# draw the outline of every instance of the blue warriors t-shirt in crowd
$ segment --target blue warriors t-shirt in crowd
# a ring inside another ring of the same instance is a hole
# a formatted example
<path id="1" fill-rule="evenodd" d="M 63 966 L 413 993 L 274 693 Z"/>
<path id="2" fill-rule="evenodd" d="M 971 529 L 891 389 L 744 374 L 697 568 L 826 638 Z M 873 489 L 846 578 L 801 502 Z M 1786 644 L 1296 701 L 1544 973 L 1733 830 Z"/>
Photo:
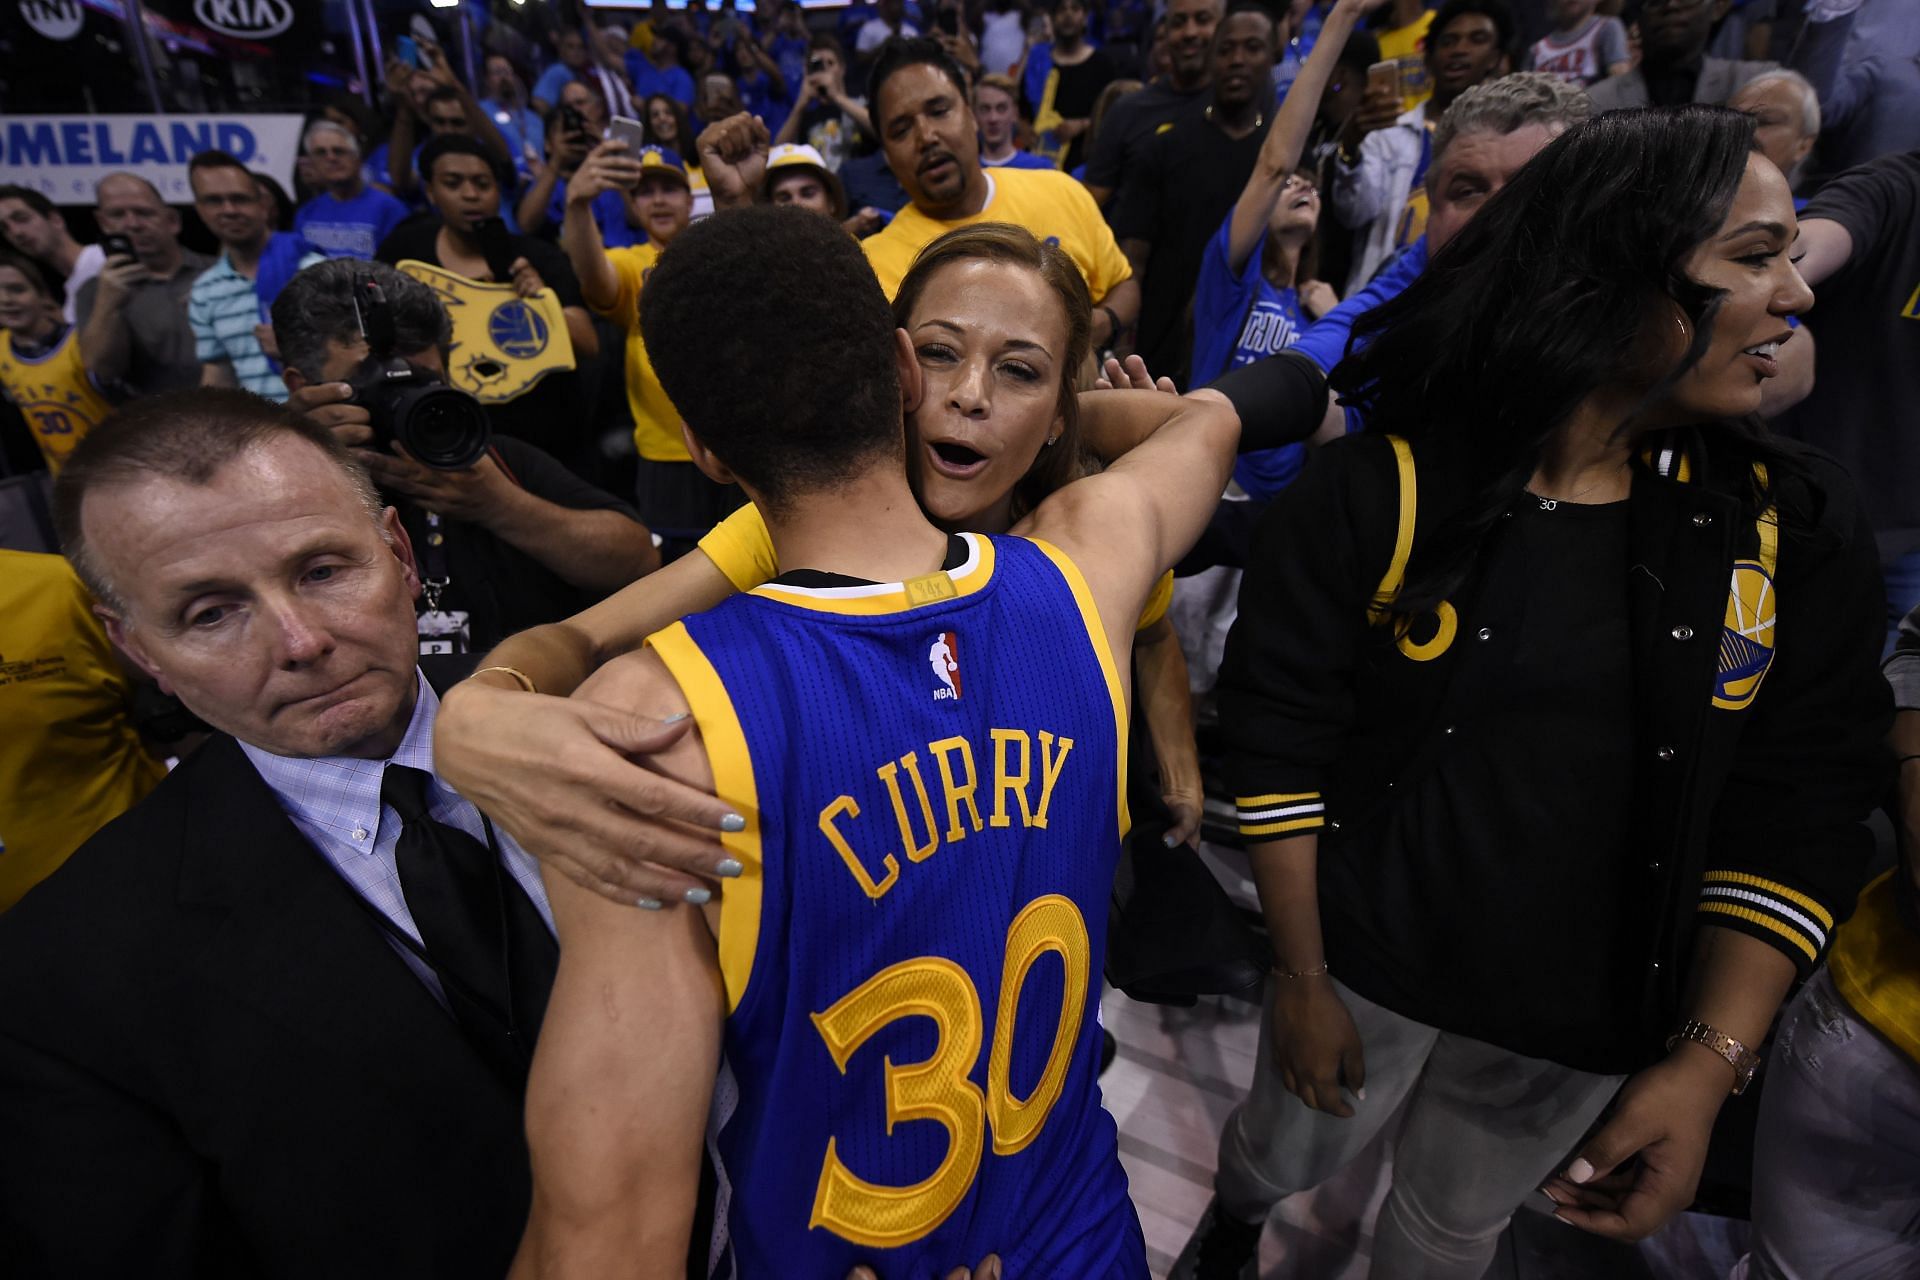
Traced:
<path id="1" fill-rule="evenodd" d="M 1078 570 L 1057 550 L 1022 538 L 961 535 L 949 569 L 907 583 L 801 586 L 813 574 L 783 577 L 656 634 L 650 642 L 687 696 L 713 766 L 715 788 L 750 824 L 727 845 L 747 870 L 724 894 L 716 937 L 728 1016 L 712 1114 L 720 1200 L 716 1276 L 842 1276 L 860 1262 L 887 1276 L 943 1276 L 955 1259 L 1000 1253 L 1007 1275 L 1137 1280 L 1147 1274 L 1144 1243 L 1096 1079 L 1102 1039 L 1096 1015 L 1111 885 L 1123 829 L 1125 709 L 1112 656 Z M 910 1076 L 912 1104 L 893 1107 Z"/>
<path id="2" fill-rule="evenodd" d="M 1232 218 L 1231 212 L 1205 248 L 1192 302 L 1194 339 L 1190 386 L 1203 386 L 1230 369 L 1240 367 L 1297 344 L 1307 326 L 1295 289 L 1275 287 L 1264 272 L 1264 241 L 1236 274 L 1229 264 L 1229 241 Z M 1304 445 L 1292 445 L 1246 454 L 1235 464 L 1235 480 L 1254 498 L 1267 499 L 1293 479 L 1304 465 Z"/>
<path id="3" fill-rule="evenodd" d="M 410 214 L 407 206 L 388 192 L 369 187 L 351 200 L 342 201 L 325 191 L 299 208 L 295 215 L 294 230 L 329 258 L 371 259 L 380 243 Z"/>

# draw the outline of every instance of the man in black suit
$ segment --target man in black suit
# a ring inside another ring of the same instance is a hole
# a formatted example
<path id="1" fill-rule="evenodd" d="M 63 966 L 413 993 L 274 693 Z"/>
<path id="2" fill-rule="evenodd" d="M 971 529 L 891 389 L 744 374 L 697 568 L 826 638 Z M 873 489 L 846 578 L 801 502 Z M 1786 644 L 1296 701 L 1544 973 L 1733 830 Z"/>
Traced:
<path id="1" fill-rule="evenodd" d="M 432 774 L 431 735 L 438 696 L 417 665 L 413 598 L 421 586 L 407 532 L 331 434 L 243 391 L 200 389 L 149 397 L 94 431 L 63 470 L 55 497 L 63 543 L 124 653 L 221 733 L 186 760 L 147 800 L 98 834 L 0 923 L 0 1272 L 12 1277 L 485 1277 L 505 1274 L 526 1218 L 530 1182 L 520 1116 L 526 1068 L 557 954 L 535 863 Z M 652 750 L 684 732 L 636 721 L 628 751 Z"/>

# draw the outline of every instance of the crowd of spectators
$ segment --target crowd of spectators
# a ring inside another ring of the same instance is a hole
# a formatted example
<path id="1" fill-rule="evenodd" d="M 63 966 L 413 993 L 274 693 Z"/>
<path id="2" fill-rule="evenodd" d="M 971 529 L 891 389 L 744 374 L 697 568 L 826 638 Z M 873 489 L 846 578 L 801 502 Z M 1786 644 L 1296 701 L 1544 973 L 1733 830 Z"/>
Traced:
<path id="1" fill-rule="evenodd" d="M 1702 1046 L 1746 1078 L 1772 1045 L 1751 1183 L 1754 1277 L 1840 1275 L 1869 1258 L 1920 1257 L 1911 1207 L 1920 1190 L 1920 427 L 1920 11 L 1897 0 L 893 0 L 845 10 L 746 0 L 709 9 L 570 7 L 544 46 L 477 49 L 472 85 L 433 41 L 385 66 L 369 94 L 309 114 L 292 198 L 223 150 L 191 157 L 189 208 L 130 171 L 97 182 L 90 224 L 23 186 L 0 186 L 0 376 L 12 464 L 61 485 L 57 538 L 0 552 L 0 881 L 0 959 L 64 972 L 1 1025 L 0 1244 L 49 1274 L 197 1274 L 504 1271 L 533 1195 L 520 1113 L 556 928 L 541 867 L 628 902 L 706 904 L 730 812 L 709 794 L 628 765 L 678 733 L 567 694 L 659 628 L 776 575 L 765 507 L 675 404 L 694 354 L 655 362 L 663 330 L 772 335 L 720 406 L 783 366 L 761 279 L 678 267 L 669 308 L 649 282 L 758 205 L 804 213 L 823 281 L 857 248 L 898 323 L 912 496 L 940 528 L 996 534 L 1141 442 L 1083 407 L 1114 388 L 1173 399 L 1218 386 L 1249 424 L 1248 378 L 1284 365 L 1333 388 L 1284 431 L 1246 431 L 1207 527 L 1140 615 L 1131 653 L 1133 859 L 1207 838 L 1247 853 L 1272 965 L 1255 1086 L 1222 1131 L 1217 1193 L 1174 1275 L 1243 1275 L 1275 1203 L 1330 1179 L 1392 1116 L 1408 1135 L 1375 1239 L 1376 1273 L 1474 1277 L 1522 1198 L 1600 1235 L 1637 1240 L 1691 1202 L 1717 1109 L 1691 1109 Z M 470 992 L 407 884 L 407 842 L 433 824 L 500 864 L 499 919 L 535 940 L 494 1045 L 472 1054 Z M 183 969 L 203 945 L 315 1002 L 338 1058 L 210 1005 L 169 969 L 152 1004 L 92 993 L 145 947 Z M 380 1143 L 381 1226 L 342 1243 L 296 1202 Z M 347 737 L 304 672 L 337 648 L 362 657 L 387 727 Z M 929 280 L 972 253 L 1011 273 L 951 304 L 1005 309 L 1002 328 L 926 330 Z M 323 964 L 363 981 L 391 949 L 422 989 L 352 1004 L 324 993 Z M 380 1107 L 309 1103 L 397 1046 L 409 1056 Z M 81 961 L 76 903 L 116 882 L 112 946 Z M 219 805 L 240 835 L 302 870 L 227 875 Z M 343 921 L 294 897 L 330 898 L 373 945 L 300 946 Z M 245 937 L 209 932 L 197 909 L 260 900 Z M 203 1113 L 209 1086 L 244 1098 L 245 1135 Z M 280 511 L 304 513 L 320 551 L 272 543 Z M 1864 823 L 1884 803 L 1899 864 L 1887 869 Z M 1900 1194 L 1858 1195 L 1863 1167 L 1887 1169 Z M 1704 383 L 1713 361 L 1745 371 L 1738 395 Z M 94 1215 L 66 1200 L 107 1165 Z M 275 1089 L 247 1080 L 256 1035 Z M 575 790 L 535 796 L 548 762 Z M 1533 1101 L 1485 1104 L 1475 1080 Z"/>

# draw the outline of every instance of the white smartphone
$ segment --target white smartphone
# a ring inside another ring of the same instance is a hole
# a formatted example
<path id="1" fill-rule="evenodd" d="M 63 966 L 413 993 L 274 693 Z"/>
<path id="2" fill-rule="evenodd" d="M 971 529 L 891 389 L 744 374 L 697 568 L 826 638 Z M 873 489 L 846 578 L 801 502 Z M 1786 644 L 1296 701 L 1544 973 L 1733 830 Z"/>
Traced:
<path id="1" fill-rule="evenodd" d="M 646 128 L 638 119 L 616 115 L 611 118 L 606 133 L 606 138 L 624 141 L 635 156 L 646 143 Z"/>

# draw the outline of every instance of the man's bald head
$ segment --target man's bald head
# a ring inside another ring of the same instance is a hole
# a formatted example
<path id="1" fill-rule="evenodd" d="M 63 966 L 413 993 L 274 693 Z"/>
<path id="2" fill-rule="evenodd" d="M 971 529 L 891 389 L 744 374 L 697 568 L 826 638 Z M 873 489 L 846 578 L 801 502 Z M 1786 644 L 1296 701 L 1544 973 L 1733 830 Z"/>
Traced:
<path id="1" fill-rule="evenodd" d="M 96 220 L 103 233 L 125 235 L 132 242 L 136 255 L 151 268 L 170 271 L 178 261 L 179 246 L 177 240 L 181 225 L 178 212 L 166 203 L 155 186 L 145 179 L 131 173 L 119 172 L 106 175 L 96 185 Z"/>
<path id="2" fill-rule="evenodd" d="M 105 175 L 96 184 L 96 202 L 106 199 L 110 192 L 124 192 L 128 185 L 143 190 L 153 203 L 162 205 L 166 203 L 157 188 L 149 180 L 129 172 L 121 171 Z"/>

